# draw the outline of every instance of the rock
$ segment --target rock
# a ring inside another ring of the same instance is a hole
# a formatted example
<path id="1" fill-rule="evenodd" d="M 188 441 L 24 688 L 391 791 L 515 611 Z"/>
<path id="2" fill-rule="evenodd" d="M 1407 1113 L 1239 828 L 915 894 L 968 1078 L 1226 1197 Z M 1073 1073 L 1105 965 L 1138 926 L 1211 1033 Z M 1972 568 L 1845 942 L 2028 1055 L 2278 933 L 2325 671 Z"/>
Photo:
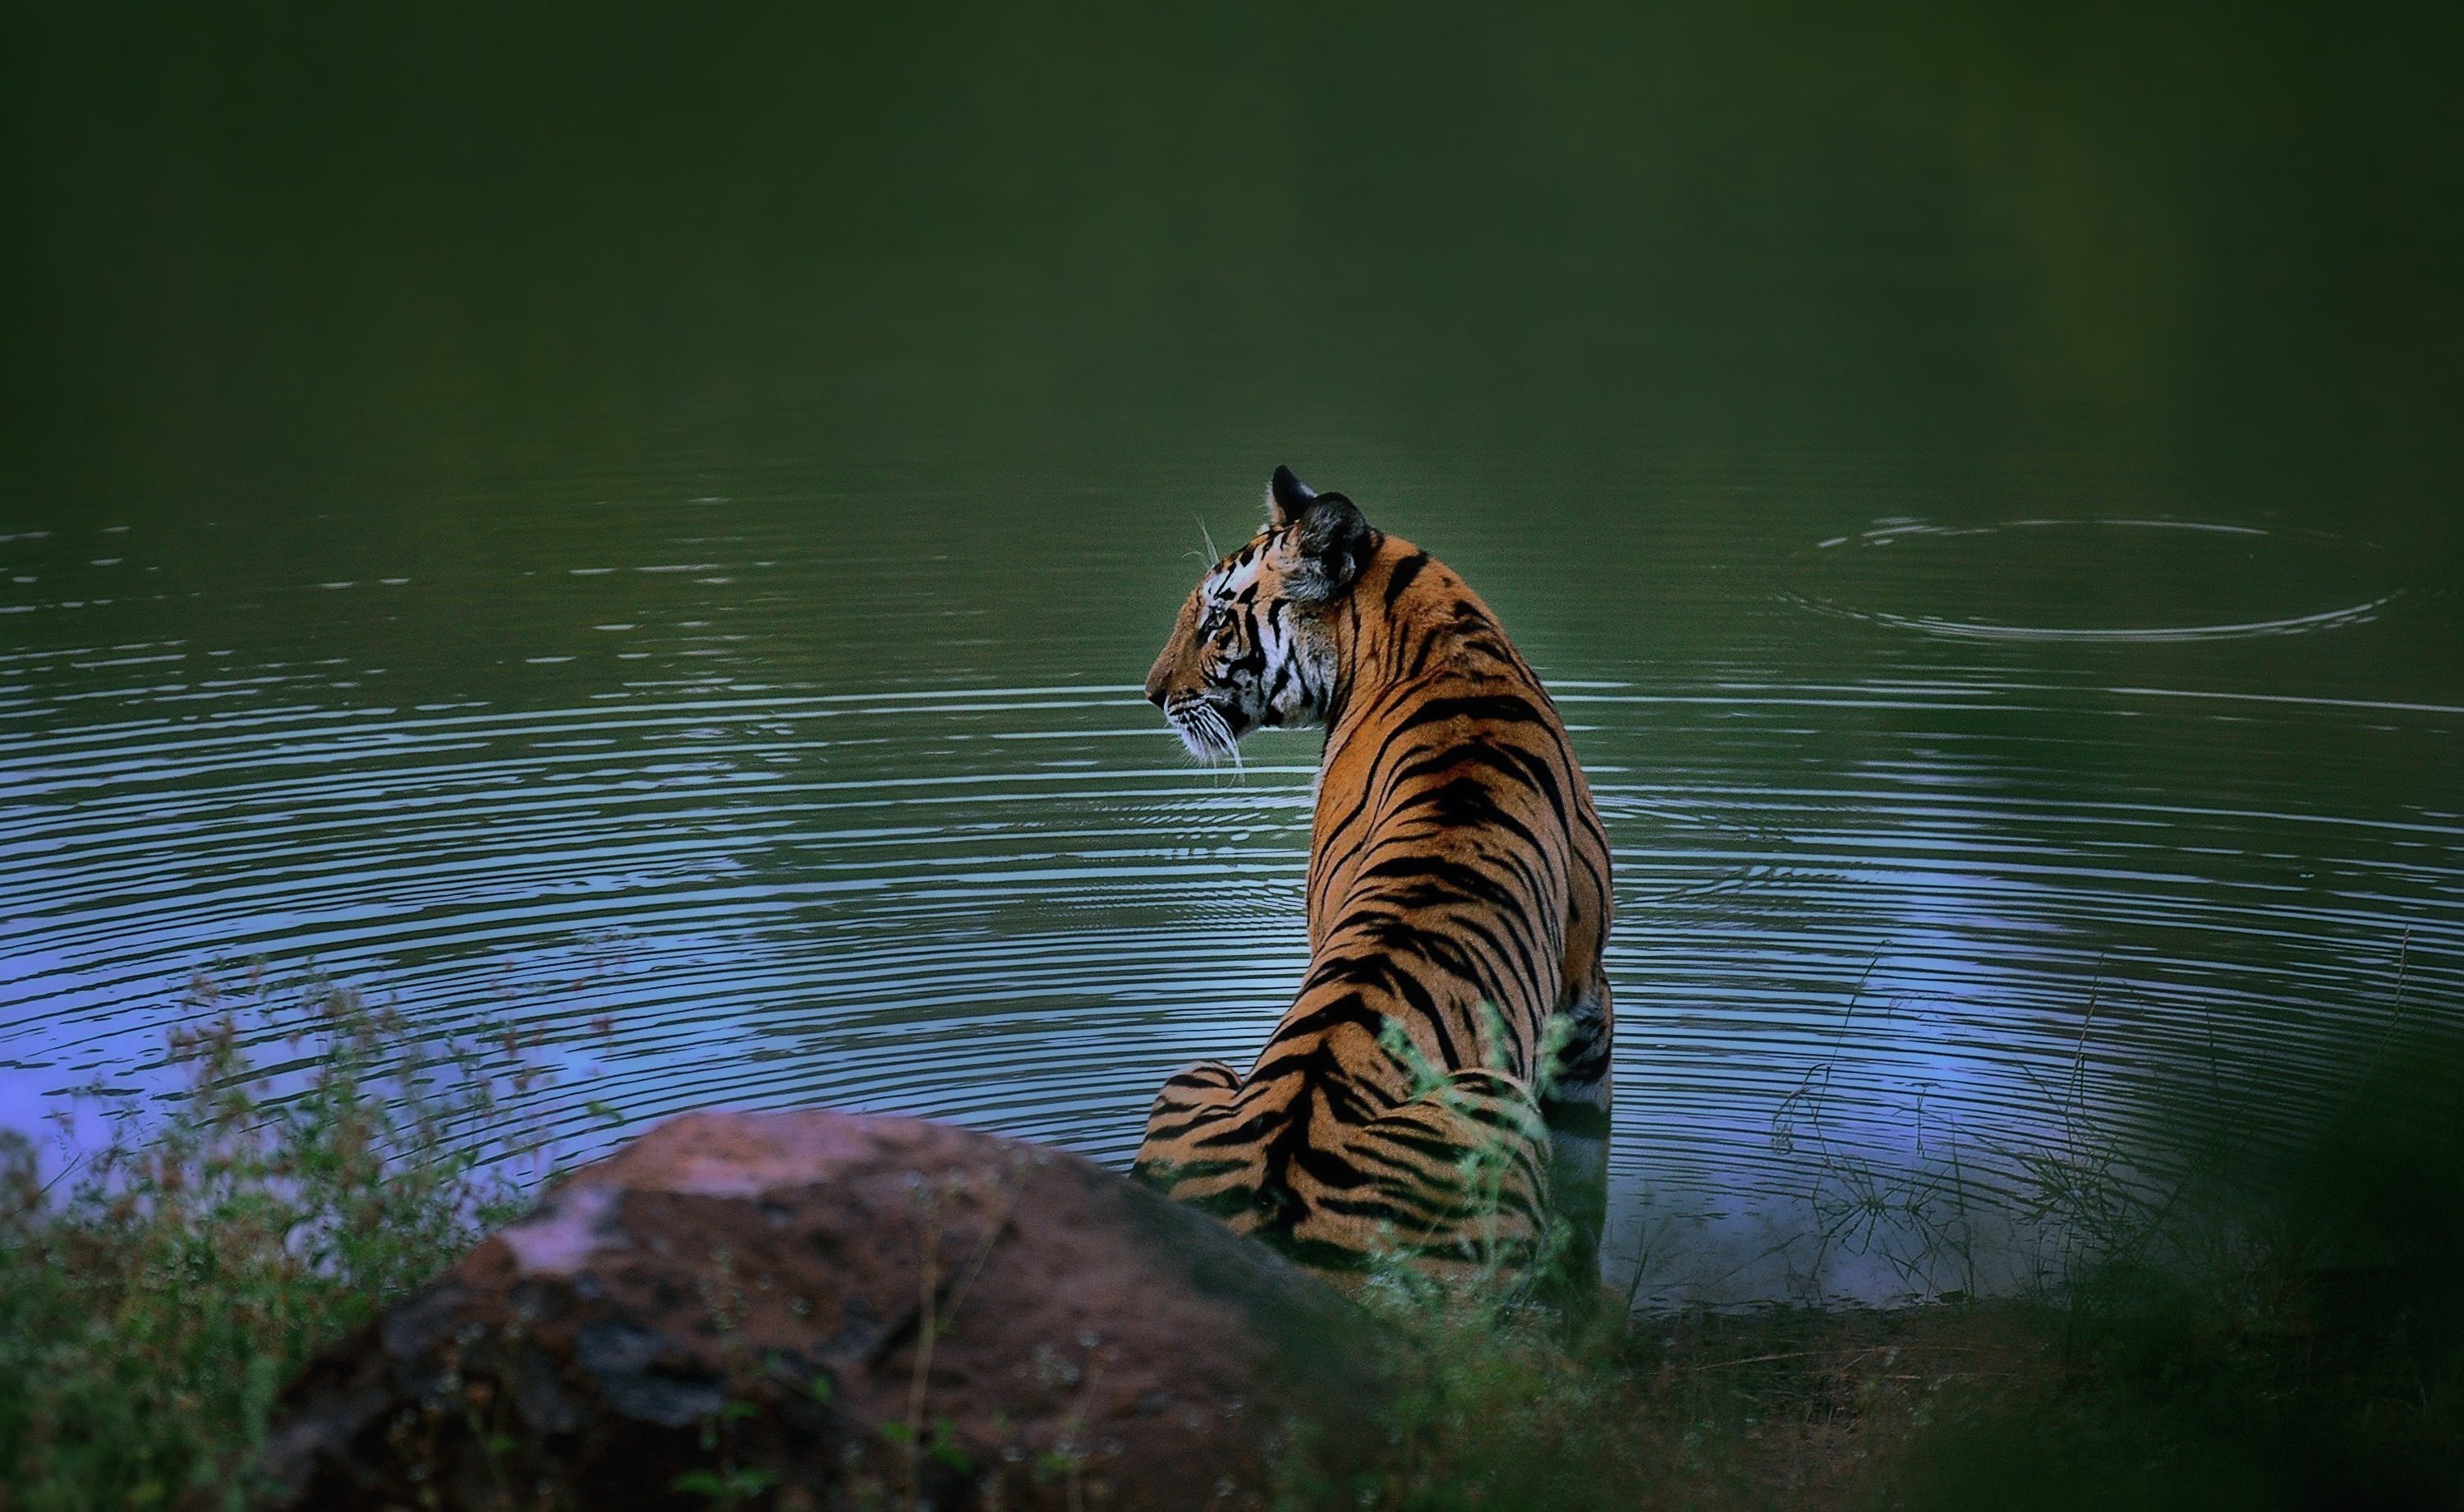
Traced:
<path id="1" fill-rule="evenodd" d="M 1322 1283 L 1208 1220 L 1071 1155 L 918 1119 L 804 1112 L 686 1115 L 556 1184 L 531 1215 L 484 1241 L 436 1281 L 315 1361 L 279 1399 L 263 1462 L 284 1508 L 776 1506 L 1226 1507 L 1265 1505 L 1299 1423 L 1316 1423 L 1320 1448 L 1357 1440 L 1377 1392 L 1381 1337 L 1367 1317 Z"/>

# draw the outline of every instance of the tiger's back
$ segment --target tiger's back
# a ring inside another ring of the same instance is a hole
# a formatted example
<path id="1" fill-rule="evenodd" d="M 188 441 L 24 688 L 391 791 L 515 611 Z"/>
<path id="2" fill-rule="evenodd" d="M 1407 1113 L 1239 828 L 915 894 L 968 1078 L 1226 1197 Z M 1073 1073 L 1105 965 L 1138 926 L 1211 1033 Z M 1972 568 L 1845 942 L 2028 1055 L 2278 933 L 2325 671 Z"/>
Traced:
<path id="1" fill-rule="evenodd" d="M 1150 677 L 1148 690 L 1196 751 L 1218 753 L 1258 725 L 1321 723 L 1329 730 L 1313 822 L 1309 886 L 1309 968 L 1299 994 L 1245 1077 L 1209 1062 L 1169 1080 L 1154 1105 L 1135 1168 L 1141 1177 L 1326 1271 L 1353 1271 L 1391 1256 L 1436 1273 L 1530 1260 L 1553 1213 L 1566 1219 L 1568 1274 L 1595 1276 L 1610 1105 L 1611 997 L 1600 964 L 1611 917 L 1609 846 L 1554 705 L 1486 607 L 1459 577 L 1414 545 L 1373 530 L 1342 494 L 1315 494 L 1278 469 L 1267 529 L 1200 581 Z"/>

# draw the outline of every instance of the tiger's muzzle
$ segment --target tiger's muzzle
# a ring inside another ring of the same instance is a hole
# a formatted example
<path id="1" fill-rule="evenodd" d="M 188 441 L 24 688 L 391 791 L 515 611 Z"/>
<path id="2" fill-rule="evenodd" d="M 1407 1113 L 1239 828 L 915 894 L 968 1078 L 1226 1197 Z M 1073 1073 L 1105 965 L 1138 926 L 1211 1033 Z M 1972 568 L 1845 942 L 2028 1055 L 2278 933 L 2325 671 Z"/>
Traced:
<path id="1" fill-rule="evenodd" d="M 1236 750 L 1241 733 L 1238 716 L 1203 694 L 1188 693 L 1156 698 L 1173 727 L 1194 757 L 1210 762 L 1231 755 Z"/>

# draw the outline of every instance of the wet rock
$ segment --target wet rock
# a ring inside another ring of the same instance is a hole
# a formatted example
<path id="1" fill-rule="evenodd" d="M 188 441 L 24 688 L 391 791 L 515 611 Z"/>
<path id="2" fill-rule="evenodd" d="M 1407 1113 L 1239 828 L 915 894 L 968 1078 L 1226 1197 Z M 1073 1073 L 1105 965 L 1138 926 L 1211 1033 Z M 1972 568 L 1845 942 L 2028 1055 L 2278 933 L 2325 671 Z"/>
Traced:
<path id="1" fill-rule="evenodd" d="M 1320 1452 L 1356 1436 L 1376 1391 L 1375 1326 L 1331 1289 L 1214 1223 L 1071 1155 L 918 1120 L 811 1111 L 680 1117 L 556 1185 L 533 1214 L 483 1242 L 440 1279 L 316 1361 L 281 1398 L 264 1459 L 281 1508 L 778 1506 L 1232 1507 L 1265 1504 L 1299 1422 L 1316 1423 Z"/>

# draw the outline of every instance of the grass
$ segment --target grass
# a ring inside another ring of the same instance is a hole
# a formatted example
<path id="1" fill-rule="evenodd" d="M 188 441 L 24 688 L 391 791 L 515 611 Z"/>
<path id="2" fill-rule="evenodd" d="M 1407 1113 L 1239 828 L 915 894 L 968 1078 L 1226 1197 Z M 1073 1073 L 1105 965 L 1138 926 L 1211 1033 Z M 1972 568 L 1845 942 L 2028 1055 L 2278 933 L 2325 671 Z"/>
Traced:
<path id="1" fill-rule="evenodd" d="M 1783 1307 L 1730 1314 L 1693 1312 L 1643 1319 L 1572 1340 L 1550 1314 L 1494 1313 L 1458 1303 L 1439 1316 L 1412 1307 L 1404 1318 L 1411 1344 L 1388 1419 L 1389 1438 L 1370 1469 L 1340 1479 L 1299 1474 L 1285 1498 L 1288 1508 L 1471 1509 L 1705 1509 L 1877 1505 L 1891 1472 L 1935 1415 L 2002 1390 L 2004 1380 L 2043 1370 L 2043 1347 L 2009 1314 L 1991 1309 L 1827 1310 Z"/>
<path id="2" fill-rule="evenodd" d="M 1345 1457 L 1293 1456 L 1283 1505 L 1434 1512 L 1487 1508 L 2464 1507 L 2464 1041 L 2413 1028 L 2357 1049 L 2343 1100 L 2295 1138 L 2263 1147 L 2237 1129 L 2185 1112 L 2165 1130 L 2170 1164 L 2073 1119 L 2030 1171 L 2042 1215 L 2076 1237 L 2064 1271 L 2013 1297 L 1884 1310 L 1800 1307 L 1604 1318 L 1577 1326 L 1526 1301 L 1380 1284 L 1366 1295 L 1404 1339 L 1382 1438 Z M 521 1201 L 522 1188 L 472 1151 L 542 1147 L 518 1111 L 535 1073 L 517 1037 L 441 1046 L 346 991 L 317 983 L 296 993 L 203 991 L 214 1026 L 173 1042 L 182 1087 L 149 1111 L 125 1107 L 103 1151 L 45 1183 L 24 1138 L 0 1138 L 0 1510 L 246 1504 L 249 1466 L 275 1393 L 308 1353 L 423 1281 Z M 727 1459 L 722 1430 L 707 1482 L 676 1487 L 681 1499 L 754 1508 L 776 1496 Z M 946 1449 L 918 1404 L 911 1414 L 907 1501 Z M 1798 1106 L 1799 1138 L 1818 1140 L 1818 1107 Z M 932 1261 L 965 1274 L 980 1258 L 955 1254 Z"/>
<path id="3" fill-rule="evenodd" d="M 182 1085 L 157 1111 L 121 1107 L 108 1115 L 121 1130 L 98 1153 L 44 1182 L 25 1136 L 0 1133 L 0 1509 L 43 1512 L 182 1504 L 243 1505 L 250 1461 L 275 1394 L 314 1349 L 423 1282 L 518 1204 L 516 1185 L 477 1163 L 478 1131 L 496 1133 L 532 1077 L 517 1040 L 436 1045 L 414 1035 L 399 1016 L 321 981 L 277 996 L 253 980 L 234 996 L 202 980 L 196 994 L 214 1015 L 209 1028 L 173 1037 L 169 1058 Z M 275 1046 L 287 1071 L 261 1067 L 250 1044 Z"/>
<path id="4" fill-rule="evenodd" d="M 2235 1120 L 2236 1098 L 2145 1109 L 2147 1132 L 2125 1143 L 2071 1107 L 2057 1144 L 2026 1164 L 2036 1215 L 2064 1236 L 2063 1267 L 2011 1296 L 1880 1311 L 1808 1307 L 1623 1319 L 1572 1336 L 1551 1317 L 1513 1304 L 1393 1291 L 1382 1300 L 1410 1338 L 1386 1447 L 1374 1470 L 1345 1481 L 1296 1476 L 1290 1506 L 1421 1509 L 1608 1508 L 2464 1507 L 2464 1038 L 2451 1020 L 2346 1046 L 2343 1088 L 2309 1124 L 2267 1144 Z M 1968 1260 L 1942 1238 L 1957 1197 L 1933 1193 L 1913 1232 L 1924 1262 Z M 1825 1178 L 1854 1189 L 1858 1170 Z"/>
<path id="5" fill-rule="evenodd" d="M 1467 1316 L 1412 1321 L 1417 1341 L 1376 1465 L 1345 1480 L 1296 1475 L 1287 1507 L 1398 1509 L 1688 1508 L 2452 1507 L 2464 1504 L 2464 1418 L 2453 1356 L 2404 1303 L 2376 1298 L 2328 1334 L 2286 1299 L 2220 1295 L 2199 1281 L 2105 1276 L 2075 1297 L 1955 1303 L 1888 1310 L 1781 1308 L 1647 1317 L 1607 1335 L 1568 1343 L 1548 1319 Z"/>

